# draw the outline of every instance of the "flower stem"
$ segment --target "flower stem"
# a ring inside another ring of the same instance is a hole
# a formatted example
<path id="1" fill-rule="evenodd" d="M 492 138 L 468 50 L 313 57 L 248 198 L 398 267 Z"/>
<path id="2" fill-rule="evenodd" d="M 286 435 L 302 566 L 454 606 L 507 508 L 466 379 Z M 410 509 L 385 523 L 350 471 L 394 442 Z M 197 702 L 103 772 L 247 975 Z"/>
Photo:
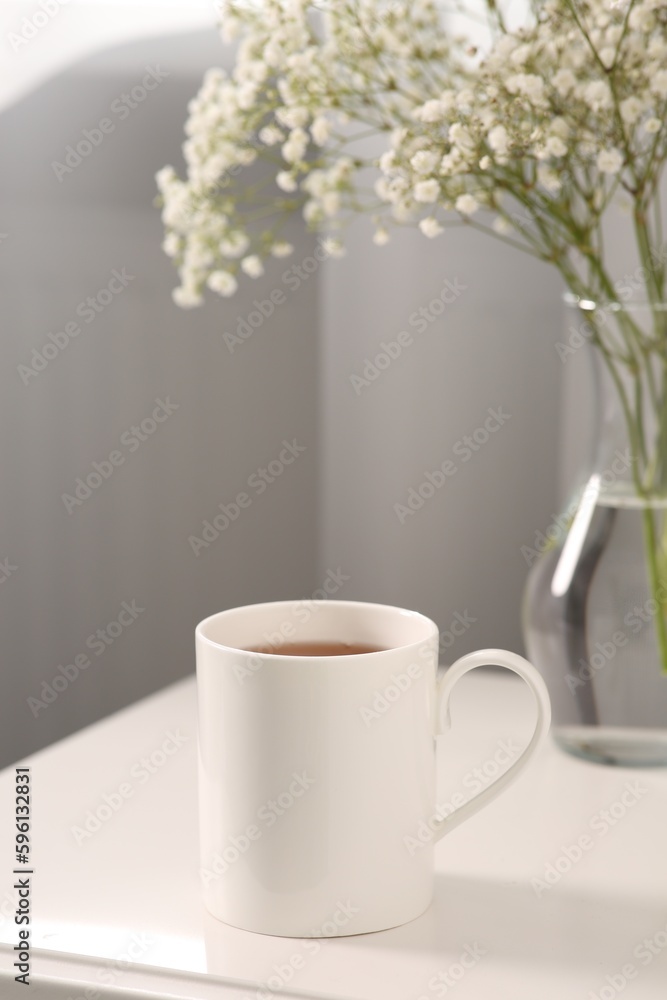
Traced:
<path id="1" fill-rule="evenodd" d="M 663 674 L 667 675 L 667 626 L 665 598 L 667 594 L 666 580 L 661 575 L 659 567 L 659 546 L 655 528 L 654 509 L 648 505 L 643 509 L 643 524 L 648 571 L 652 594 L 657 606 L 655 617 L 655 629 L 661 665 Z"/>

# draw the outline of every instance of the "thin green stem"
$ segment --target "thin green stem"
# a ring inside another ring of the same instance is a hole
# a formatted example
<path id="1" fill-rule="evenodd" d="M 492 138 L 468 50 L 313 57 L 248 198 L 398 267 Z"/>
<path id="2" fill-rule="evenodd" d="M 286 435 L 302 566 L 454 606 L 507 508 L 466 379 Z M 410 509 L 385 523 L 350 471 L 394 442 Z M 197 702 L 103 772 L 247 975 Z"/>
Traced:
<path id="1" fill-rule="evenodd" d="M 655 510 L 649 505 L 645 505 L 643 512 L 643 524 L 648 571 L 652 595 L 657 605 L 655 616 L 655 631 L 663 674 L 667 674 L 667 606 L 666 602 L 667 594 L 667 581 L 661 576 L 659 566 L 659 545 L 655 527 L 655 516 L 659 514 L 659 509 Z"/>

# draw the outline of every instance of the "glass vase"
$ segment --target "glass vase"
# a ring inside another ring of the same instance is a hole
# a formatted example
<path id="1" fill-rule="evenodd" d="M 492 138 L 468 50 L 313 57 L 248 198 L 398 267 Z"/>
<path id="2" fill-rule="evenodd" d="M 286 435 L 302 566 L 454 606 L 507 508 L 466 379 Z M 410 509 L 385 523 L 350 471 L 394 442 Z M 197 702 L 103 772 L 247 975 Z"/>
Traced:
<path id="1" fill-rule="evenodd" d="M 562 515 L 534 541 L 534 558 L 524 594 L 523 625 L 528 656 L 545 677 L 553 705 L 553 736 L 562 749 L 581 757 L 606 764 L 645 766 L 667 764 L 667 384 L 666 335 L 667 307 L 661 304 L 597 306 L 594 302 L 568 297 L 568 334 L 560 349 L 587 351 L 591 360 L 596 440 L 590 474 Z"/>

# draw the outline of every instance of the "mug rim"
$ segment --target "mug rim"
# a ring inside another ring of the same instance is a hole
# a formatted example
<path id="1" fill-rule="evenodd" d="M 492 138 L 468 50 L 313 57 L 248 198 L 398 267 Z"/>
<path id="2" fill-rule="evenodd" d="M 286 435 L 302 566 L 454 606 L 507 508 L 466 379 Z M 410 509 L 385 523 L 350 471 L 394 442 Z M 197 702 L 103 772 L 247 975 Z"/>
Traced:
<path id="1" fill-rule="evenodd" d="M 375 602 L 348 600 L 298 598 L 300 599 L 257 602 L 225 609 L 214 613 L 199 622 L 195 630 L 196 639 L 216 649 L 229 652 L 266 657 L 272 660 L 277 660 L 314 659 L 330 662 L 338 659 L 348 661 L 361 657 L 372 657 L 398 650 L 405 650 L 419 646 L 434 636 L 439 636 L 439 628 L 432 619 L 420 612 L 392 605 Z M 386 612 L 393 612 L 401 616 L 420 621 L 429 628 L 429 634 L 402 644 L 395 644 L 376 650 L 363 652 L 327 655 L 310 654 L 306 656 L 294 654 L 252 650 L 222 643 L 213 639 L 205 633 L 206 626 L 225 616 L 249 611 L 253 609 L 275 610 L 281 607 L 289 607 L 304 603 L 319 607 L 364 608 Z"/>

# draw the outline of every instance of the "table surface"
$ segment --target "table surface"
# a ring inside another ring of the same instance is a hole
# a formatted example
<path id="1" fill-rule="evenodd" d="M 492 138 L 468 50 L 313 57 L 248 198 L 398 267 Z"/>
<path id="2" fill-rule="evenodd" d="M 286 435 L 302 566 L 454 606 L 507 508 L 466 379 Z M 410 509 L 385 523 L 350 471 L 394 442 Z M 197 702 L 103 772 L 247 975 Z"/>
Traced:
<path id="1" fill-rule="evenodd" d="M 359 1000 L 432 1000 L 449 994 L 467 1000 L 610 1000 L 622 991 L 628 1000 L 664 1000 L 667 990 L 667 771 L 608 768 L 567 757 L 549 742 L 515 786 L 436 846 L 436 900 L 424 915 L 410 924 L 380 933 L 310 942 L 251 934 L 216 921 L 201 905 L 197 868 L 196 706 L 194 680 L 190 677 L 28 758 L 32 788 L 32 973 L 35 996 L 46 998 L 166 997 L 268 1000 L 274 996 L 353 998 Z M 438 740 L 439 805 L 486 782 L 529 737 L 532 715 L 531 692 L 512 677 L 478 671 L 460 682 L 452 704 L 452 731 Z M 3 819 L 0 840 L 0 996 L 22 994 L 12 980 L 15 942 L 14 827 Z M 14 767 L 0 773 L 0 800 L 5 818 L 13 814 Z M 85 828 L 87 813 L 99 812 L 103 820 L 91 833 Z M 299 968 L 287 979 L 291 959 Z"/>

